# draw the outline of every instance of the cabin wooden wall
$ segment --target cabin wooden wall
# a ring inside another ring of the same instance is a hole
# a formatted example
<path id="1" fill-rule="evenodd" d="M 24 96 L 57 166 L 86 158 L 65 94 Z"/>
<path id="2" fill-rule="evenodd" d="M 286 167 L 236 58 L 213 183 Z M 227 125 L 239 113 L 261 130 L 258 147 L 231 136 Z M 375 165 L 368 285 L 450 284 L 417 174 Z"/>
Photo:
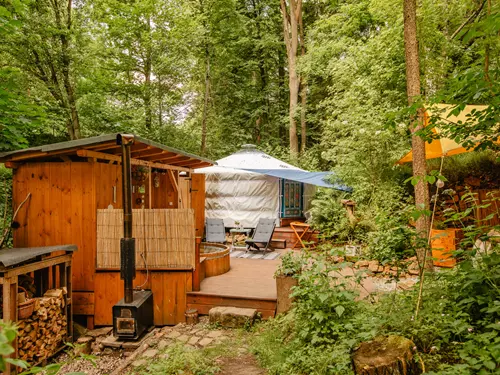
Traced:
<path id="1" fill-rule="evenodd" d="M 14 230 L 14 247 L 30 247 L 69 244 L 77 244 L 78 250 L 73 257 L 73 310 L 75 315 L 84 315 L 93 316 L 95 310 L 96 324 L 111 324 L 108 316 L 111 312 L 111 306 L 121 298 L 123 289 L 117 286 L 116 293 L 109 294 L 103 289 L 110 285 L 121 285 L 118 272 L 113 272 L 108 276 L 104 273 L 96 273 L 96 255 L 97 209 L 104 209 L 111 205 L 115 208 L 122 208 L 121 181 L 121 166 L 116 164 L 93 162 L 81 162 L 28 163 L 20 165 L 14 170 L 13 183 L 13 204 L 15 208 L 31 192 L 31 198 L 20 211 L 17 218 L 21 228 Z M 159 315 L 155 311 L 155 324 L 175 324 L 184 320 L 185 300 L 185 291 L 192 289 L 191 271 L 180 272 L 159 271 L 151 274 L 154 297 L 157 301 L 154 306 L 161 306 L 166 310 Z M 152 207 L 178 208 L 177 195 L 167 175 L 161 175 L 160 188 L 152 188 Z"/>
<path id="2" fill-rule="evenodd" d="M 205 174 L 191 174 L 191 206 L 194 210 L 195 214 L 195 220 L 196 236 L 202 237 L 204 235 L 205 213 Z"/>
<path id="3" fill-rule="evenodd" d="M 162 271 L 150 271 L 146 282 L 146 272 L 137 272 L 134 282 L 134 287 L 141 286 L 146 289 L 151 289 L 153 293 L 154 315 L 154 325 L 172 325 L 185 321 L 185 312 L 187 308 L 187 297 L 186 292 L 192 291 L 192 274 L 191 270 L 173 270 L 168 272 Z M 112 325 L 112 306 L 123 297 L 123 282 L 120 278 L 120 271 L 112 272 L 107 271 L 105 272 L 98 272 L 96 276 L 95 305 L 95 325 Z"/>

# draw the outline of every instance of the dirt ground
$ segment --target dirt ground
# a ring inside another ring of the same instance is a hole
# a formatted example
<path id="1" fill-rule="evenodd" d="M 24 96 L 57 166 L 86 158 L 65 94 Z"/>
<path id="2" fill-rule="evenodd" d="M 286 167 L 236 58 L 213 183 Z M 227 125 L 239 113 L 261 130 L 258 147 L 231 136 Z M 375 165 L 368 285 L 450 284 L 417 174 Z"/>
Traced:
<path id="1" fill-rule="evenodd" d="M 265 375 L 267 372 L 258 365 L 256 359 L 251 355 L 250 354 L 231 358 L 223 358 L 221 366 L 222 370 L 218 375 Z"/>

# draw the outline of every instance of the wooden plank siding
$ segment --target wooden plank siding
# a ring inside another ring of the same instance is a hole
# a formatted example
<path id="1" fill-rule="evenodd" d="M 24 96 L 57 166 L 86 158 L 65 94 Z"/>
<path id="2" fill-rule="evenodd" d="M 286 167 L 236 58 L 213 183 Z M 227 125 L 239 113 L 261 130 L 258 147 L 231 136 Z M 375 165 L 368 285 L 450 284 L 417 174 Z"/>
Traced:
<path id="1" fill-rule="evenodd" d="M 97 210 L 111 207 L 118 209 L 122 207 L 121 182 L 121 166 L 113 163 L 92 161 L 68 162 L 45 162 L 20 164 L 13 171 L 13 204 L 16 208 L 31 192 L 31 198 L 21 209 L 17 217 L 20 227 L 13 232 L 14 247 L 34 247 L 67 244 L 71 243 L 79 247 L 73 256 L 72 277 L 73 288 L 75 292 L 74 309 L 76 314 L 95 316 L 95 325 L 111 324 L 111 307 L 123 297 L 123 283 L 119 278 L 119 272 L 112 271 L 96 273 L 97 217 Z M 186 291 L 192 290 L 192 270 L 158 270 L 149 274 L 149 281 L 144 287 L 152 286 L 155 302 L 155 324 L 161 325 L 183 323 L 186 307 Z M 166 174 L 159 173 L 160 187 L 151 189 L 153 208 L 177 208 L 179 204 L 178 195 Z M 139 271 L 134 285 L 141 285 L 145 279 L 145 273 Z M 145 198 L 146 208 L 149 201 Z M 115 195 L 112 187 L 116 187 Z M 149 190 L 146 186 L 146 195 Z"/>
<path id="2" fill-rule="evenodd" d="M 196 237 L 203 237 L 204 233 L 205 217 L 205 174 L 191 174 L 191 205 L 194 210 L 195 214 L 195 219 Z"/>
<path id="3" fill-rule="evenodd" d="M 145 289 L 151 289 L 153 293 L 154 315 L 154 324 L 162 326 L 165 325 L 172 325 L 185 321 L 185 312 L 187 308 L 187 292 L 192 291 L 192 272 L 171 270 L 167 272 L 159 271 L 150 271 L 146 282 L 146 272 L 138 271 L 134 283 L 134 287 L 142 286 Z M 118 271 L 108 272 L 97 272 L 96 277 L 95 304 L 95 325 L 112 325 L 112 306 L 120 300 L 123 296 L 123 282 Z"/>

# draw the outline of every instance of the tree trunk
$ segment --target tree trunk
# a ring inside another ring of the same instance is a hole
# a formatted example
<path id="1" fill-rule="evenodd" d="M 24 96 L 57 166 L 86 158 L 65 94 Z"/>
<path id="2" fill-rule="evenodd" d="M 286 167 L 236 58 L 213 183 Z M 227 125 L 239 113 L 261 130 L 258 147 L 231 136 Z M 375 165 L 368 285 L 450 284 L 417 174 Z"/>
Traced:
<path id="1" fill-rule="evenodd" d="M 404 33 L 407 87 L 408 102 L 411 106 L 420 97 L 420 72 L 417 35 L 416 0 L 404 0 Z M 425 141 L 419 136 L 416 133 L 423 128 L 423 118 L 424 112 L 423 108 L 419 108 L 416 117 L 412 118 L 412 123 L 410 127 L 412 135 L 413 167 L 413 176 L 418 179 L 415 189 L 415 199 L 417 210 L 429 210 L 429 199 L 428 186 L 425 180 L 426 168 Z M 417 220 L 416 227 L 418 235 L 423 239 L 428 239 L 429 228 L 430 223 L 428 215 L 422 215 Z M 427 256 L 426 268 L 433 268 L 432 257 L 429 253 Z M 424 248 L 417 250 L 420 261 L 424 259 L 426 250 Z"/>
<path id="2" fill-rule="evenodd" d="M 420 375 L 423 371 L 423 364 L 415 360 L 413 350 L 415 344 L 410 340 L 400 336 L 379 336 L 368 342 L 361 343 L 353 353 L 352 360 L 355 374 L 360 375 Z"/>
<path id="3" fill-rule="evenodd" d="M 289 78 L 289 139 L 290 155 L 292 159 L 297 159 L 299 150 L 298 144 L 297 129 L 296 115 L 298 100 L 300 79 L 297 73 L 297 55 L 299 40 L 298 26 L 300 17 L 302 10 L 302 0 L 289 0 L 289 7 L 287 7 L 286 0 L 280 0 L 283 23 L 284 39 L 287 51 Z"/>
<path id="4" fill-rule="evenodd" d="M 489 75 L 490 55 L 490 45 L 489 41 L 487 41 L 485 47 L 485 58 L 484 67 L 485 77 L 486 81 L 490 83 L 490 87 L 491 85 L 491 81 Z M 491 0 L 487 0 L 487 16 L 489 17 L 491 14 Z"/>
<path id="5" fill-rule="evenodd" d="M 206 152 L 207 125 L 208 105 L 209 101 L 210 79 L 210 61 L 208 49 L 206 51 L 206 58 L 205 81 L 205 85 L 204 102 L 202 118 L 201 146 L 200 152 L 203 157 Z"/>
<path id="6" fill-rule="evenodd" d="M 69 119 L 67 123 L 68 127 L 68 132 L 71 139 L 77 139 L 81 138 L 79 119 L 74 91 L 70 76 L 70 71 L 71 59 L 69 53 L 69 42 L 66 33 L 63 29 L 65 28 L 69 33 L 72 25 L 71 15 L 72 9 L 72 0 L 68 0 L 66 10 L 67 15 L 66 20 L 66 25 L 63 24 L 58 2 L 54 1 L 52 4 L 57 25 L 61 32 L 59 37 L 61 44 L 61 68 L 63 80 L 63 83 L 67 98 L 67 105 L 69 112 Z"/>
<path id="7" fill-rule="evenodd" d="M 301 92 L 300 91 L 301 99 L 301 146 L 300 148 L 302 153 L 304 153 L 306 149 L 306 134 L 307 128 L 306 124 L 306 120 L 307 88 L 307 82 L 306 77 L 302 73 L 300 82 Z M 301 51 L 301 57 L 305 56 L 305 33 L 304 31 L 302 14 L 300 14 L 299 17 L 300 41 Z"/>
<path id="8" fill-rule="evenodd" d="M 145 79 L 144 92 L 145 121 L 145 125 L 146 129 L 150 129 L 152 125 L 152 119 L 151 96 L 151 84 L 152 62 L 151 41 L 149 41 L 146 51 L 146 54 L 144 64 L 144 75 Z M 151 21 L 149 17 L 147 23 L 147 31 L 149 35 L 151 28 Z"/>

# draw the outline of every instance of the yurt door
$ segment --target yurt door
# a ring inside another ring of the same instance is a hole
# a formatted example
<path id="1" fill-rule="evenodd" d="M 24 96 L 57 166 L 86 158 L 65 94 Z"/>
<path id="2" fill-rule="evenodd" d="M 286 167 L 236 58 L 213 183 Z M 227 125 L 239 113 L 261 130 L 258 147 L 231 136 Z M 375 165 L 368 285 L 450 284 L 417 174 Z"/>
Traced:
<path id="1" fill-rule="evenodd" d="M 280 214 L 281 218 L 298 218 L 303 216 L 303 183 L 287 180 L 281 180 L 281 205 Z"/>

